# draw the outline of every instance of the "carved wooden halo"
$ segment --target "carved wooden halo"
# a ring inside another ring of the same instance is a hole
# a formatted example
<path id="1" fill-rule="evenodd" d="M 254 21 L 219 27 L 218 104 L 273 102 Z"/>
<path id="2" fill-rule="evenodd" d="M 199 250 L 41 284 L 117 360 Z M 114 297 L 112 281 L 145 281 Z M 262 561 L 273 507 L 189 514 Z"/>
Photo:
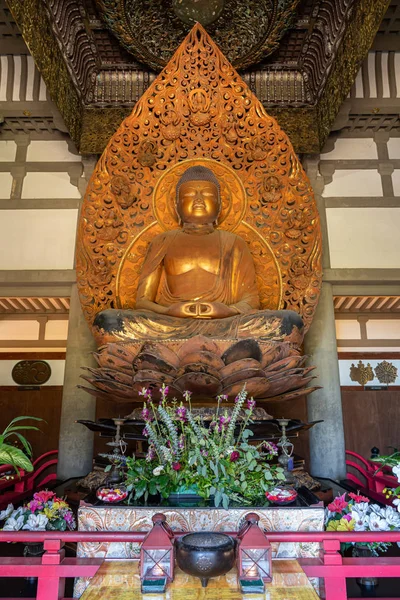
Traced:
<path id="1" fill-rule="evenodd" d="M 229 167 L 214 160 L 201 158 L 182 161 L 174 165 L 162 175 L 154 188 L 153 199 L 153 211 L 157 220 L 149 225 L 134 238 L 125 252 L 118 269 L 116 285 L 117 304 L 119 308 L 132 308 L 135 304 L 141 269 L 150 242 L 163 231 L 179 228 L 178 218 L 175 207 L 176 191 L 177 182 L 185 170 L 191 166 L 200 165 L 209 167 L 220 180 L 222 210 L 219 218 L 218 229 L 234 231 L 247 242 L 255 264 L 257 284 L 260 296 L 261 308 L 275 310 L 281 306 L 282 298 L 282 280 L 278 263 L 269 245 L 256 229 L 243 221 L 247 208 L 247 202 L 245 190 L 239 176 Z"/>
<path id="2" fill-rule="evenodd" d="M 229 166 L 212 159 L 202 158 L 194 158 L 182 161 L 169 168 L 160 178 L 155 185 L 153 195 L 153 208 L 154 214 L 160 226 L 165 230 L 176 229 L 179 225 L 176 210 L 176 186 L 182 174 L 189 168 L 195 166 L 203 166 L 209 168 L 216 176 L 220 183 L 221 211 L 218 220 L 219 227 L 233 232 L 243 219 L 247 209 L 247 198 L 243 183 L 237 173 Z"/>

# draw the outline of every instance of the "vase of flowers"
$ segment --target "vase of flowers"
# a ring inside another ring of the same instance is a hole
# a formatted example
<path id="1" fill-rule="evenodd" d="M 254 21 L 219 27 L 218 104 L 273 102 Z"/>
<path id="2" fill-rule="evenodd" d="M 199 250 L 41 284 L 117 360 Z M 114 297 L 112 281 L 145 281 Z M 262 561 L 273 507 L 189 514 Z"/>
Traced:
<path id="1" fill-rule="evenodd" d="M 245 388 L 236 397 L 234 406 L 230 415 L 223 405 L 227 398 L 223 396 L 218 396 L 216 410 L 208 427 L 200 415 L 195 415 L 190 404 L 190 392 L 184 392 L 184 403 L 168 399 L 168 387 L 164 386 L 160 389 L 161 396 L 158 402 L 153 399 L 151 391 L 144 388 L 140 393 L 144 398 L 142 416 L 146 424 L 144 433 L 148 439 L 149 445 L 146 458 L 126 458 L 126 482 L 131 502 L 157 494 L 166 499 L 186 494 L 195 494 L 205 500 L 212 500 L 215 506 L 227 507 L 234 501 L 246 505 L 265 504 L 265 493 L 280 480 L 284 480 L 282 468 L 269 462 L 278 452 L 277 447 L 269 441 L 251 445 L 250 439 L 253 434 L 248 426 L 251 421 L 255 406 L 254 398 L 248 398 Z"/>
<path id="2" fill-rule="evenodd" d="M 368 498 L 355 493 L 344 494 L 339 496 L 331 503 L 327 506 L 325 517 L 326 531 L 385 531 L 400 530 L 400 514 L 391 506 L 382 507 L 376 504 L 371 504 Z M 341 543 L 341 550 L 343 551 L 351 547 L 353 556 L 378 556 L 378 552 L 385 552 L 391 544 L 387 543 Z M 375 587 L 378 583 L 378 579 L 370 577 L 357 579 L 357 583 L 361 586 L 368 587 Z"/>

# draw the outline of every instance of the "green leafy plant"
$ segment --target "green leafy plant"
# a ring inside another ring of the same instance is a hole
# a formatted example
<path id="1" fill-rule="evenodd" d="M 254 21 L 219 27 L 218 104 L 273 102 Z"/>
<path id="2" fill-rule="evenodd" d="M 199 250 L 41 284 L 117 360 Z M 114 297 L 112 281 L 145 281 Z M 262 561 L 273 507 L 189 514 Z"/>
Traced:
<path id="1" fill-rule="evenodd" d="M 208 428 L 201 417 L 193 413 L 190 404 L 190 392 L 184 392 L 185 404 L 167 398 L 168 387 L 161 387 L 161 401 L 155 405 L 150 390 L 143 389 L 141 393 L 145 399 L 142 415 L 146 423 L 144 434 L 149 438 L 149 446 L 146 458 L 126 458 L 126 485 L 131 492 L 130 501 L 158 494 L 166 498 L 172 493 L 188 491 L 196 493 L 204 499 L 213 498 L 214 505 L 227 508 L 231 501 L 252 505 L 258 502 L 265 503 L 265 492 L 275 485 L 277 480 L 284 480 L 283 470 L 279 466 L 268 463 L 278 452 L 276 446 L 269 442 L 262 442 L 256 445 L 249 442 L 253 432 L 248 428 L 255 406 L 254 398 L 248 398 L 245 388 L 238 394 L 231 414 L 222 408 L 225 396 L 218 396 L 216 411 Z"/>
<path id="2" fill-rule="evenodd" d="M 37 427 L 31 425 L 19 424 L 25 420 L 43 421 L 43 419 L 29 416 L 19 416 L 12 420 L 0 436 L 0 465 L 6 465 L 10 464 L 18 474 L 20 468 L 28 472 L 32 472 L 34 467 L 30 459 L 32 456 L 32 446 L 23 434 L 19 432 L 26 430 L 31 430 L 40 431 Z M 23 447 L 23 450 L 9 443 L 11 437 L 17 438 Z"/>

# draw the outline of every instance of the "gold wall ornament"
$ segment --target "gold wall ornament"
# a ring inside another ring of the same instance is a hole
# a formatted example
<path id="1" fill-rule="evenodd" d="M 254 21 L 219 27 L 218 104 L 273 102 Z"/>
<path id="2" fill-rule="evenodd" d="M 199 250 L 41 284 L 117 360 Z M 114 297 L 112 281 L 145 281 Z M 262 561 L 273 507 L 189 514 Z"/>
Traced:
<path id="1" fill-rule="evenodd" d="M 321 234 L 318 214 L 311 186 L 287 136 L 265 110 L 201 26 L 196 25 L 169 62 L 110 140 L 89 182 L 80 217 L 77 245 L 77 280 L 84 313 L 90 325 L 97 313 L 107 308 L 133 308 L 140 269 L 149 244 L 156 234 L 178 226 L 174 208 L 175 196 L 172 191 L 181 172 L 193 163 L 213 168 L 221 184 L 222 213 L 218 228 L 233 231 L 248 243 L 255 265 L 261 305 L 265 309 L 292 309 L 302 316 L 307 331 L 313 316 L 321 287 Z"/>
<path id="2" fill-rule="evenodd" d="M 398 369 L 391 363 L 385 360 L 379 363 L 378 363 L 374 370 L 375 370 L 375 374 L 380 383 L 388 385 L 395 382 L 397 378 Z"/>
<path id="3" fill-rule="evenodd" d="M 370 381 L 374 380 L 374 375 L 373 370 L 369 362 L 366 367 L 360 359 L 357 367 L 353 364 L 351 365 L 350 372 L 350 376 L 351 380 L 356 382 L 363 386 L 364 386 Z"/>

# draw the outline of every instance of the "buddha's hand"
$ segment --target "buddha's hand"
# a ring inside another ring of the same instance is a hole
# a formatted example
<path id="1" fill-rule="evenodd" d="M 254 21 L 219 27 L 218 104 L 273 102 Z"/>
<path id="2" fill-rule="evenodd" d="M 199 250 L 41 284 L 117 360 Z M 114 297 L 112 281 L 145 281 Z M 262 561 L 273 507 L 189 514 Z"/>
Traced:
<path id="1" fill-rule="evenodd" d="M 197 303 L 193 302 L 186 302 L 182 303 L 176 303 L 170 306 L 165 314 L 175 317 L 182 318 L 196 318 L 198 312 L 198 308 Z"/>
<path id="2" fill-rule="evenodd" d="M 233 316 L 238 314 L 237 310 L 219 302 L 198 302 L 198 311 L 197 318 L 219 319 L 228 317 Z"/>

